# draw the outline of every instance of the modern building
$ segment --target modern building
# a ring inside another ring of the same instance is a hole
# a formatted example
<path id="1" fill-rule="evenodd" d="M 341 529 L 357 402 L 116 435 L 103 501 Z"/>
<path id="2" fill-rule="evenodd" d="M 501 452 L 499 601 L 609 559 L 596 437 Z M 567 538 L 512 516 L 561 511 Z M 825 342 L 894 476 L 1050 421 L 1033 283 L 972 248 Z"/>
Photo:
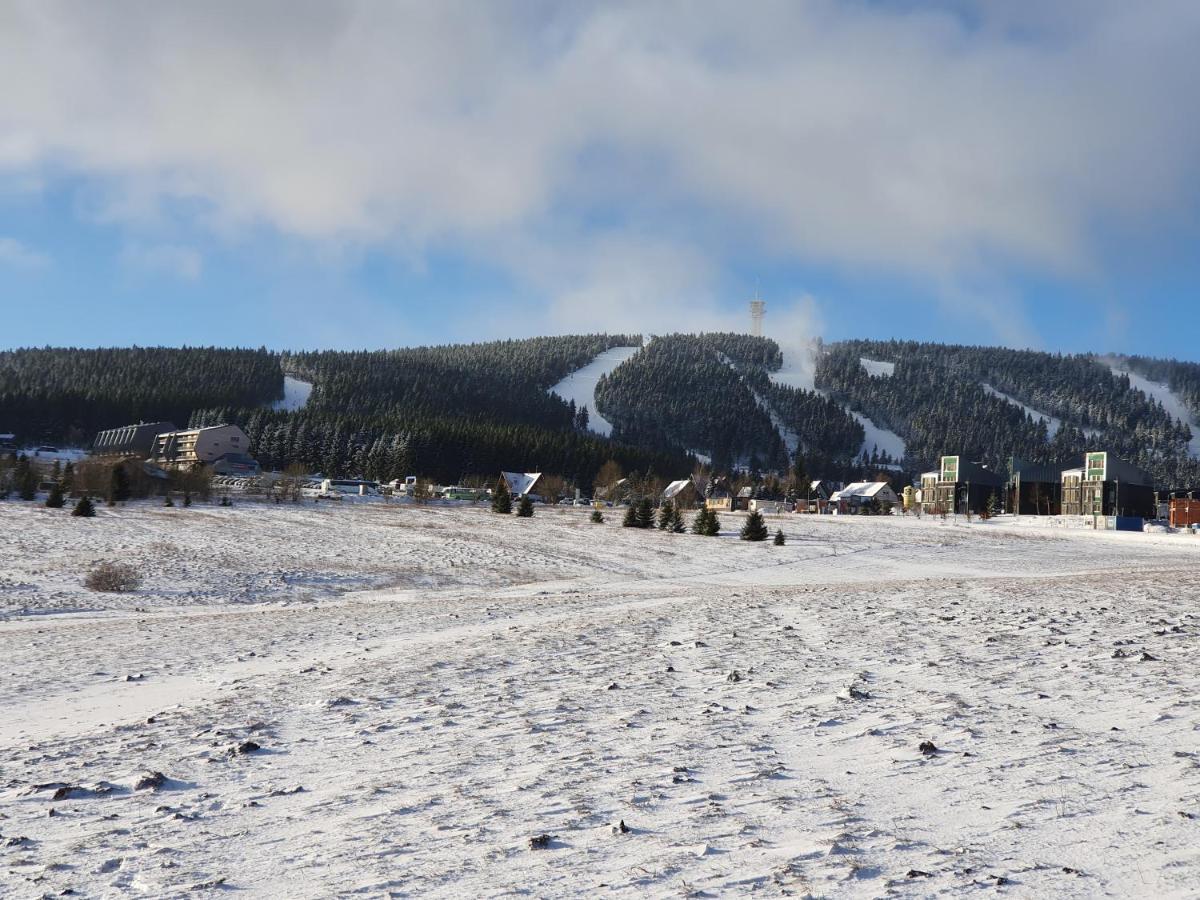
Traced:
<path id="1" fill-rule="evenodd" d="M 1083 468 L 1065 470 L 1062 474 L 1062 514 L 1067 515 L 1135 517 L 1155 518 L 1156 505 L 1152 479 L 1147 473 L 1107 452 L 1092 451 L 1085 454 Z"/>
<path id="2" fill-rule="evenodd" d="M 1006 480 L 1003 476 L 980 463 L 966 460 L 959 456 L 942 456 L 935 480 L 926 481 L 928 473 L 922 477 L 923 492 L 922 501 L 925 511 L 932 514 L 949 513 L 981 513 L 986 510 L 990 499 L 995 496 L 997 503 L 1003 503 Z"/>
<path id="3" fill-rule="evenodd" d="M 93 442 L 91 454 L 95 456 L 117 457 L 132 456 L 144 459 L 151 455 L 158 435 L 176 431 L 176 426 L 170 422 L 140 422 L 136 424 L 100 431 Z"/>
<path id="4" fill-rule="evenodd" d="M 1062 512 L 1063 468 L 1057 465 L 1030 463 L 1013 457 L 1010 464 L 1010 472 L 1006 494 L 1006 511 L 1019 515 L 1058 515 Z"/>
<path id="5" fill-rule="evenodd" d="M 239 427 L 234 425 L 218 425 L 208 427 L 179 431 L 169 431 L 156 435 L 148 461 L 164 468 L 187 469 L 197 464 L 213 465 L 224 457 L 232 457 L 236 460 L 248 458 L 249 439 Z"/>

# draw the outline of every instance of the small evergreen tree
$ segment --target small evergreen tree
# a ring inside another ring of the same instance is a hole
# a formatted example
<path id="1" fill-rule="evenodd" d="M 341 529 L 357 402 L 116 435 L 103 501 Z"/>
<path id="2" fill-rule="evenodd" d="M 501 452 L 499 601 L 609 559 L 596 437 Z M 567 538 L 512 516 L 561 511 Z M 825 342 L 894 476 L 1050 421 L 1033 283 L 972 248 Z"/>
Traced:
<path id="1" fill-rule="evenodd" d="M 706 506 L 702 506 L 698 511 L 692 522 L 691 530 L 693 534 L 702 535 L 706 533 L 709 511 Z"/>
<path id="2" fill-rule="evenodd" d="M 638 512 L 637 507 L 631 504 L 627 508 L 622 521 L 622 527 L 631 528 L 639 527 Z"/>
<path id="3" fill-rule="evenodd" d="M 492 511 L 499 514 L 510 514 L 512 511 L 512 497 L 506 479 L 501 477 L 493 493 L 492 504 Z"/>
<path id="4" fill-rule="evenodd" d="M 37 486 L 37 476 L 29 459 L 24 453 L 18 457 L 14 473 L 14 477 L 19 499 L 27 501 L 36 500 Z"/>
<path id="5" fill-rule="evenodd" d="M 671 524 L 675 511 L 674 504 L 669 500 L 664 500 L 659 510 L 657 526 L 659 530 L 666 531 L 670 529 Z"/>
<path id="6" fill-rule="evenodd" d="M 117 464 L 112 470 L 110 478 L 110 486 L 108 499 L 110 503 L 127 501 L 130 496 L 129 478 L 123 465 Z"/>
<path id="7" fill-rule="evenodd" d="M 521 496 L 516 514 L 518 517 L 527 518 L 533 517 L 534 511 L 532 502 L 527 494 Z"/>
<path id="8" fill-rule="evenodd" d="M 172 499 L 169 494 L 165 496 L 164 503 L 164 507 L 174 507 L 175 505 Z"/>
<path id="9" fill-rule="evenodd" d="M 720 531 L 720 520 L 715 510 L 709 510 L 706 525 L 705 536 L 718 536 Z"/>
<path id="10" fill-rule="evenodd" d="M 75 517 L 94 517 L 96 513 L 93 502 L 85 495 L 77 501 L 72 511 L 71 515 Z"/>
<path id="11" fill-rule="evenodd" d="M 756 510 L 749 514 L 740 532 L 740 539 L 746 541 L 764 541 L 768 536 L 768 530 L 761 514 Z"/>
<path id="12" fill-rule="evenodd" d="M 670 522 L 668 528 L 671 533 L 684 533 L 686 529 L 681 511 L 677 506 L 673 506 Z"/>
<path id="13" fill-rule="evenodd" d="M 63 467 L 61 481 L 62 488 L 64 495 L 68 495 L 72 492 L 74 484 L 74 477 L 75 473 L 72 461 L 68 460 Z"/>
<path id="14" fill-rule="evenodd" d="M 605 521 L 602 511 L 599 509 L 594 509 L 591 514 L 590 521 L 593 523 L 600 524 Z"/>
<path id="15" fill-rule="evenodd" d="M 184 508 L 192 506 L 192 502 L 190 492 L 185 491 L 183 497 L 183 504 Z"/>
<path id="16" fill-rule="evenodd" d="M 781 529 L 777 529 L 777 530 L 774 536 L 774 546 L 784 546 L 786 540 L 784 534 Z"/>
<path id="17" fill-rule="evenodd" d="M 45 507 L 57 509 L 63 508 L 65 502 L 62 488 L 60 483 L 56 482 L 53 485 L 45 502 Z"/>
<path id="18" fill-rule="evenodd" d="M 997 515 L 999 510 L 999 504 L 997 494 L 993 491 L 987 500 L 984 517 L 989 519 Z"/>
<path id="19" fill-rule="evenodd" d="M 653 528 L 655 523 L 655 515 L 653 503 L 649 496 L 643 496 L 636 508 L 637 527 L 645 529 Z"/>

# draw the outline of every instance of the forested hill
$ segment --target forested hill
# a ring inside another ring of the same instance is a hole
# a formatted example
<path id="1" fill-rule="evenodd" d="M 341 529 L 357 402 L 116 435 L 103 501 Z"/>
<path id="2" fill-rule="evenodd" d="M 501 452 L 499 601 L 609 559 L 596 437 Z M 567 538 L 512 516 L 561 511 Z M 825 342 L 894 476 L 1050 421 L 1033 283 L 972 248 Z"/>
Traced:
<path id="1" fill-rule="evenodd" d="M 847 341 L 814 347 L 815 390 L 791 387 L 776 376 L 787 360 L 774 340 L 739 334 L 661 335 L 646 342 L 634 335 L 576 335 L 371 352 L 284 352 L 219 348 L 31 349 L 0 352 L 0 432 L 14 431 L 21 442 L 88 444 L 96 431 L 142 420 L 171 420 L 182 426 L 234 421 L 248 430 L 253 451 L 268 468 L 298 464 L 314 470 L 387 479 L 415 472 L 446 481 L 505 468 L 543 469 L 587 482 L 608 458 L 625 468 L 678 478 L 690 471 L 698 455 L 722 470 L 738 465 L 782 472 L 800 452 L 811 474 L 839 478 L 869 477 L 882 468 L 908 476 L 933 467 L 942 453 L 956 453 L 1003 467 L 1013 455 L 1032 461 L 1075 462 L 1086 449 L 1107 449 L 1147 469 L 1164 485 L 1200 486 L 1195 437 L 1184 419 L 1200 420 L 1200 364 L 1138 357 L 1115 358 L 897 341 Z M 597 410 L 577 409 L 549 391 L 560 380 L 618 345 L 641 348 L 597 382 Z M 907 445 L 904 460 L 870 453 L 858 415 L 896 433 Z M 297 411 L 275 410 L 287 374 L 314 384 L 307 406 Z M 587 416 L 598 411 L 614 425 L 611 440 L 590 431 Z"/>

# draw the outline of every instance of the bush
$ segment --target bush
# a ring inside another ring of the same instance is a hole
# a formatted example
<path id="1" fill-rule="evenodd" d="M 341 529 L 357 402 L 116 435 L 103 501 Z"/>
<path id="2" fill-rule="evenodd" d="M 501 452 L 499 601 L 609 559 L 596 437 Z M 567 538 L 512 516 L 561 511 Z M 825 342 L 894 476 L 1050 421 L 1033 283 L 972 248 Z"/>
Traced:
<path id="1" fill-rule="evenodd" d="M 120 593 L 135 591 L 141 584 L 141 577 L 133 566 L 127 564 L 110 562 L 101 562 L 90 571 L 83 582 L 88 589 L 99 592 Z"/>
<path id="2" fill-rule="evenodd" d="M 749 514 L 740 533 L 741 540 L 748 541 L 765 541 L 768 535 L 768 530 L 761 513 L 756 510 Z"/>
<path id="3" fill-rule="evenodd" d="M 500 514 L 508 514 L 512 512 L 512 500 L 511 493 L 508 487 L 506 479 L 502 477 L 499 481 L 493 495 L 491 507 L 494 512 Z"/>
<path id="4" fill-rule="evenodd" d="M 57 481 L 52 487 L 45 502 L 46 508 L 52 508 L 59 509 L 64 507 L 65 502 L 62 487 Z"/>
<path id="5" fill-rule="evenodd" d="M 94 505 L 88 497 L 84 496 L 77 501 L 72 511 L 71 515 L 77 517 L 94 517 L 96 513 Z"/>

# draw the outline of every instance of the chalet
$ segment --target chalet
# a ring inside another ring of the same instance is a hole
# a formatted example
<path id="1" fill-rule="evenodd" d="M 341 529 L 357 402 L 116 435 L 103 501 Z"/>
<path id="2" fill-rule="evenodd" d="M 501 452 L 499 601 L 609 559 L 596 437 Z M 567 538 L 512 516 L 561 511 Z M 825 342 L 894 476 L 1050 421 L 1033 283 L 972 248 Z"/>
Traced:
<path id="1" fill-rule="evenodd" d="M 176 431 L 176 427 L 172 422 L 163 422 L 141 423 L 100 431 L 94 440 L 90 451 L 93 456 L 108 457 L 125 457 L 129 456 L 145 459 L 151 455 L 158 435 Z"/>
<path id="2" fill-rule="evenodd" d="M 849 484 L 831 496 L 830 502 L 841 514 L 852 514 L 859 513 L 866 509 L 874 509 L 878 503 L 890 509 L 900 503 L 898 497 L 887 481 L 859 482 Z"/>
<path id="3" fill-rule="evenodd" d="M 518 498 L 528 495 L 532 499 L 540 499 L 536 492 L 542 473 L 531 473 L 501 472 L 501 476 L 505 481 L 512 496 Z"/>
<path id="4" fill-rule="evenodd" d="M 226 424 L 182 431 L 168 431 L 157 435 L 154 440 L 148 461 L 164 469 L 187 469 L 199 464 L 212 466 L 220 461 L 224 463 L 224 469 L 235 464 L 240 467 L 251 463 L 256 470 L 258 465 L 248 455 L 249 438 L 238 426 Z"/>
<path id="5" fill-rule="evenodd" d="M 698 504 L 700 496 L 694 481 L 689 478 L 674 481 L 667 485 L 662 494 L 661 498 L 663 502 L 670 501 L 677 509 L 691 509 Z"/>
<path id="6" fill-rule="evenodd" d="M 1017 515 L 1059 515 L 1062 511 L 1063 467 L 1057 465 L 1030 463 L 1013 457 L 1010 466 L 1010 472 L 1006 492 L 1006 510 Z"/>
<path id="7" fill-rule="evenodd" d="M 1083 468 L 1065 470 L 1062 474 L 1062 514 L 1067 515 L 1134 517 L 1154 518 L 1156 510 L 1155 497 L 1152 480 L 1147 473 L 1107 452 L 1093 451 L 1085 454 Z"/>
<path id="8" fill-rule="evenodd" d="M 927 484 L 923 478 L 923 505 L 929 513 L 981 513 L 986 510 L 990 499 L 994 496 L 997 503 L 1002 503 L 1006 480 L 1003 476 L 980 463 L 966 460 L 958 456 L 942 456 L 937 474 L 937 480 Z M 929 492 L 932 488 L 932 502 Z"/>

